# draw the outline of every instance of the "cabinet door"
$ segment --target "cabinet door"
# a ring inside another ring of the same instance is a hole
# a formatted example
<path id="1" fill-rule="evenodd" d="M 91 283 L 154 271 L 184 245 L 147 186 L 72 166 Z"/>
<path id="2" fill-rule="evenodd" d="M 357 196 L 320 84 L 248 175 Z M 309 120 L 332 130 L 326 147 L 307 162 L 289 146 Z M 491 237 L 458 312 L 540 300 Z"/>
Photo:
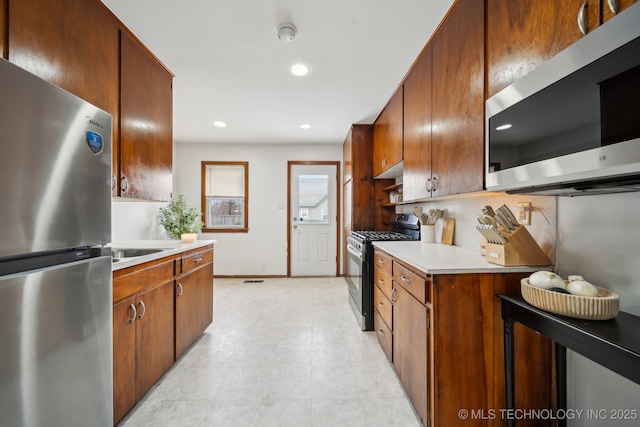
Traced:
<path id="1" fill-rule="evenodd" d="M 139 401 L 146 393 L 174 363 L 174 290 L 173 280 L 138 295 L 137 301 L 136 340 L 137 357 L 136 366 L 136 396 Z"/>
<path id="2" fill-rule="evenodd" d="M 212 264 L 208 264 L 176 280 L 176 317 L 175 322 L 176 334 L 175 355 L 176 359 L 182 356 L 187 349 L 192 345 L 212 321 L 213 305 L 213 289 Z"/>
<path id="3" fill-rule="evenodd" d="M 414 298 L 401 286 L 395 283 L 395 299 L 393 307 L 393 363 L 398 376 L 423 425 L 428 425 L 429 411 L 429 387 L 430 381 L 429 368 L 429 310 Z"/>
<path id="4" fill-rule="evenodd" d="M 172 76 L 136 41 L 122 31 L 121 36 L 121 116 L 120 120 L 121 132 L 120 155 L 120 195 L 124 197 L 151 200 L 165 201 L 171 198 L 172 142 Z"/>
<path id="5" fill-rule="evenodd" d="M 119 50 L 118 27 L 116 22 L 98 1 L 77 0 L 66 0 L 63 8 L 59 2 L 36 0 L 8 0 L 8 29 L 5 54 L 10 61 L 48 81 L 101 108 L 113 116 L 112 137 L 116 153 L 119 136 L 118 118 L 119 114 Z M 0 5 L 0 29 L 5 24 Z M 0 30 L 0 37 L 4 37 L 5 32 Z"/>
<path id="6" fill-rule="evenodd" d="M 427 48 L 421 55 L 410 71 L 404 83 L 404 146 L 403 181 L 403 189 L 404 201 L 408 201 L 430 197 L 431 165 L 431 81 L 432 56 L 431 49 Z"/>
<path id="7" fill-rule="evenodd" d="M 401 86 L 394 94 L 374 124 L 373 135 L 374 141 L 373 164 L 373 171 L 375 177 L 401 162 L 403 158 L 403 90 Z"/>
<path id="8" fill-rule="evenodd" d="M 450 195 L 483 190 L 484 136 L 484 2 L 473 0 L 458 1 L 433 41 L 433 83 L 432 111 L 432 196 Z"/>
<path id="9" fill-rule="evenodd" d="M 113 380 L 114 422 L 116 423 L 123 418 L 126 414 L 136 403 L 136 386 L 135 382 L 136 362 L 136 323 L 137 318 L 136 311 L 136 301 L 135 297 L 130 297 L 113 306 L 113 370 L 114 376 Z"/>
<path id="10" fill-rule="evenodd" d="M 490 97 L 529 72 L 582 37 L 577 24 L 577 15 L 585 0 L 567 0 L 563 1 L 551 0 L 487 0 L 487 75 L 488 85 L 487 96 Z M 589 25 L 592 30 L 596 27 L 599 19 L 599 0 L 588 0 Z"/>

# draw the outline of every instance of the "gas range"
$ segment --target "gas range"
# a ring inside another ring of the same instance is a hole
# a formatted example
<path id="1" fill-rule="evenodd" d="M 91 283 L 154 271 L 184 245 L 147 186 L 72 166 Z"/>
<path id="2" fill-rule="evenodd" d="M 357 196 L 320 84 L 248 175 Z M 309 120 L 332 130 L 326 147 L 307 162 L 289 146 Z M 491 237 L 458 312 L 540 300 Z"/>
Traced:
<path id="1" fill-rule="evenodd" d="M 374 273 L 373 254 L 373 241 L 414 241 L 419 239 L 420 229 L 418 219 L 414 214 L 396 214 L 391 224 L 391 231 L 352 231 L 347 238 L 347 250 L 349 254 L 348 274 L 346 278 L 348 283 L 350 297 L 349 301 L 358 322 L 363 330 L 373 330 L 373 277 Z"/>

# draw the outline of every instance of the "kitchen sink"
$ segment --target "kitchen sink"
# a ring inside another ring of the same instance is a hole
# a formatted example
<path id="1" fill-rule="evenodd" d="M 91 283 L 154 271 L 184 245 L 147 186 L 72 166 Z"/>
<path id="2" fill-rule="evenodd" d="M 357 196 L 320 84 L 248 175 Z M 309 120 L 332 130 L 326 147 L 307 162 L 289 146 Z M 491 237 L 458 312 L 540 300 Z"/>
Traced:
<path id="1" fill-rule="evenodd" d="M 152 249 L 144 248 L 146 249 L 136 248 L 128 249 L 116 248 L 112 248 L 112 256 L 114 259 L 131 258 L 143 256 L 152 254 L 160 252 L 166 250 L 161 248 Z"/>

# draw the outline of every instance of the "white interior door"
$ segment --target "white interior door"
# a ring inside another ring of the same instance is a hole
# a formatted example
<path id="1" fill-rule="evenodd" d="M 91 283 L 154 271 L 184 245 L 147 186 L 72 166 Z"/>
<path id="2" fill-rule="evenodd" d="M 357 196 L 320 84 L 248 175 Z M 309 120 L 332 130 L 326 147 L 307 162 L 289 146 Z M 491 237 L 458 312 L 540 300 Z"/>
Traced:
<path id="1" fill-rule="evenodd" d="M 290 172 L 290 216 L 290 270 L 292 276 L 335 276 L 337 269 L 337 228 L 338 224 L 337 195 L 337 164 L 324 165 L 292 164 Z"/>

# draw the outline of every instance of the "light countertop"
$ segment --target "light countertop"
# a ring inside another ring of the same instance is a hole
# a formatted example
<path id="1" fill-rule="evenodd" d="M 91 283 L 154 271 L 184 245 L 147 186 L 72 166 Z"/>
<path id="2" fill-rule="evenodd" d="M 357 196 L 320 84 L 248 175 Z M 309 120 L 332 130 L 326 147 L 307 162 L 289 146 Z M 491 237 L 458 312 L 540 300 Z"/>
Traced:
<path id="1" fill-rule="evenodd" d="M 128 267 L 162 258 L 216 243 L 216 240 L 198 240 L 192 243 L 184 243 L 179 240 L 133 240 L 131 241 L 122 241 L 112 242 L 110 246 L 113 248 L 126 249 L 163 249 L 162 251 L 147 255 L 130 258 L 124 258 L 117 262 L 113 262 L 112 271 L 119 270 Z"/>
<path id="2" fill-rule="evenodd" d="M 425 243 L 414 241 L 374 241 L 373 245 L 400 260 L 428 274 L 454 274 L 477 273 L 529 273 L 541 270 L 553 270 L 553 266 L 517 266 L 507 267 L 490 263 L 477 251 L 456 246 L 437 243 Z"/>

